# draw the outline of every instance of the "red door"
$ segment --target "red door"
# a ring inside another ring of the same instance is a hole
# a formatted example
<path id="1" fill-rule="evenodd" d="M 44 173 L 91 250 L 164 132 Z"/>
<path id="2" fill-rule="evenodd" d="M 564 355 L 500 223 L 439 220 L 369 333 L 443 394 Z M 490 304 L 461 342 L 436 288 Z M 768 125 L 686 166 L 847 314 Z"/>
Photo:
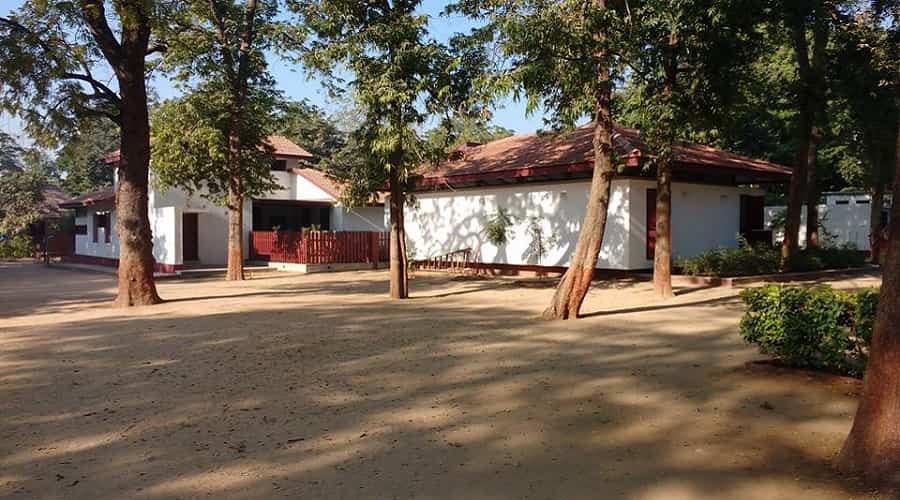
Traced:
<path id="1" fill-rule="evenodd" d="M 654 259 L 656 236 L 656 201 L 657 193 L 656 189 L 647 189 L 646 198 L 646 258 L 650 260 Z"/>
<path id="2" fill-rule="evenodd" d="M 183 231 L 182 237 L 183 253 L 182 257 L 184 262 L 191 261 L 195 261 L 199 260 L 198 251 L 198 214 L 194 213 L 183 213 L 183 223 L 182 227 Z"/>

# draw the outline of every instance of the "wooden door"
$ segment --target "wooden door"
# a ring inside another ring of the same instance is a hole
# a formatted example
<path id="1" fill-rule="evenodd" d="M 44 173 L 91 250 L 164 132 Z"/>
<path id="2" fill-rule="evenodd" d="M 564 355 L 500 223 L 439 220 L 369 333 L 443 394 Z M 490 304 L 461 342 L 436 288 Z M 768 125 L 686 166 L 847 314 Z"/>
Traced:
<path id="1" fill-rule="evenodd" d="M 182 228 L 183 229 L 182 240 L 183 261 L 195 261 L 199 260 L 198 249 L 198 214 L 194 213 L 184 213 Z"/>
<path id="2" fill-rule="evenodd" d="M 646 258 L 650 260 L 654 259 L 656 236 L 656 203 L 657 193 L 656 189 L 647 189 L 646 198 Z"/>

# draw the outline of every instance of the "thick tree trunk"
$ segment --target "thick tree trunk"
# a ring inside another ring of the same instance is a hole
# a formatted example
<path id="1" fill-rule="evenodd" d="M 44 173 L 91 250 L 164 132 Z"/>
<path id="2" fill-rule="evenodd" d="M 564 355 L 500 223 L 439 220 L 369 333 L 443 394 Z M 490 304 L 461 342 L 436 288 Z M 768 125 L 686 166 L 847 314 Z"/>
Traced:
<path id="1" fill-rule="evenodd" d="M 895 199 L 892 209 L 892 222 L 889 228 L 889 245 L 883 266 L 883 281 L 862 395 L 851 431 L 837 460 L 838 468 L 847 473 L 861 475 L 874 485 L 900 490 L 900 327 L 900 268 L 900 222 L 900 203 Z M 897 143 L 894 193 L 900 193 L 900 142 Z"/>
<path id="2" fill-rule="evenodd" d="M 119 307 L 156 304 L 162 301 L 157 292 L 153 276 L 154 268 L 153 243 L 148 210 L 148 183 L 150 152 L 147 94 L 144 77 L 144 55 L 127 58 L 117 73 L 121 96 L 121 142 L 116 201 L 116 220 L 119 242 L 118 292 L 114 304 Z"/>
<path id="3" fill-rule="evenodd" d="M 674 296 L 672 288 L 671 271 L 672 252 L 671 243 L 672 239 L 671 224 L 671 190 L 672 172 L 671 163 L 667 162 L 658 167 L 657 176 L 656 223 L 656 236 L 654 252 L 654 266 L 653 279 L 655 292 L 663 298 L 670 298 Z M 648 204 L 652 200 L 647 200 Z"/>
<path id="4" fill-rule="evenodd" d="M 226 280 L 233 281 L 244 280 L 243 264 L 244 260 L 243 249 L 243 199 L 238 190 L 231 189 L 228 198 L 228 247 Z"/>
<path id="5" fill-rule="evenodd" d="M 406 251 L 404 224 L 404 207 L 405 197 L 399 174 L 396 168 L 392 167 L 390 173 L 390 198 L 389 203 L 390 221 L 390 260 L 389 264 L 390 286 L 390 297 L 394 299 L 404 299 L 408 297 L 408 267 Z"/>
<path id="6" fill-rule="evenodd" d="M 811 129 L 811 119 L 805 105 L 801 105 L 801 109 L 797 131 L 797 150 L 795 156 L 793 173 L 790 182 L 787 204 L 784 238 L 782 244 L 782 269 L 786 268 L 787 262 L 799 249 L 799 233 L 802 207 L 805 198 L 808 160 L 810 147 Z"/>
<path id="7" fill-rule="evenodd" d="M 598 52 L 598 74 L 596 83 L 599 88 L 595 111 L 594 135 L 593 139 L 594 169 L 587 208 L 573 256 L 566 272 L 560 282 L 549 306 L 543 313 L 544 319 L 577 319 L 582 304 L 590 287 L 601 247 L 607 219 L 611 184 L 616 171 L 612 160 L 613 148 L 612 144 L 613 124 L 610 107 L 611 85 L 607 58 L 608 54 L 605 48 Z M 605 8 L 605 0 L 595 0 L 594 5 L 601 9 Z M 596 36 L 602 45 L 605 40 L 603 33 Z"/>
<path id="8" fill-rule="evenodd" d="M 806 197 L 806 212 L 807 216 L 806 235 L 806 248 L 819 247 L 820 242 L 819 237 L 819 224 L 818 201 L 819 195 L 817 179 L 817 153 L 819 138 L 819 134 L 818 127 L 813 126 L 810 136 L 807 170 Z"/>
<path id="9" fill-rule="evenodd" d="M 884 204 L 884 184 L 877 180 L 872 188 L 870 211 L 869 239 L 870 243 L 870 260 L 872 264 L 880 264 L 881 259 L 882 233 L 884 228 L 882 224 L 882 212 Z"/>

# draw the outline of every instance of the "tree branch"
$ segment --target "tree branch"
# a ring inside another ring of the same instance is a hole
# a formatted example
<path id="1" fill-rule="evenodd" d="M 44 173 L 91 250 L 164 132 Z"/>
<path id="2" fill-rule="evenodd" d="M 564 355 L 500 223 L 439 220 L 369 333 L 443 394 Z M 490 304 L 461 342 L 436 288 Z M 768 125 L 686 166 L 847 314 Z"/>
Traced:
<path id="1" fill-rule="evenodd" d="M 82 14 L 88 26 L 88 28 L 104 55 L 113 67 L 118 71 L 123 58 L 122 49 L 121 45 L 115 37 L 106 19 L 105 8 L 102 0 L 80 0 Z"/>

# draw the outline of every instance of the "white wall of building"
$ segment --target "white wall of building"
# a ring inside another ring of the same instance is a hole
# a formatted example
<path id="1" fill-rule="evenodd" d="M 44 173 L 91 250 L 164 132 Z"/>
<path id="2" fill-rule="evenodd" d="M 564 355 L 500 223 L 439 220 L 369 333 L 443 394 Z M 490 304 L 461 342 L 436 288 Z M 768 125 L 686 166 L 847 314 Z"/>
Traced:
<path id="1" fill-rule="evenodd" d="M 589 180 L 466 189 L 416 194 L 416 202 L 406 210 L 406 227 L 409 247 L 414 251 L 416 259 L 435 257 L 466 248 L 472 249 L 474 259 L 480 262 L 524 265 L 567 266 L 575 247 L 586 207 L 590 185 Z M 673 188 L 673 255 L 690 256 L 709 249 L 736 246 L 740 220 L 740 194 L 760 194 L 761 192 L 737 187 L 674 183 Z M 598 264 L 598 268 L 632 270 L 652 267 L 652 262 L 646 258 L 646 190 L 655 187 L 654 179 L 614 179 L 612 186 L 607 224 Z M 484 228 L 498 208 L 505 208 L 514 220 L 508 241 L 498 247 L 486 241 Z M 539 261 L 534 251 L 534 239 L 528 230 L 532 218 L 536 218 L 551 240 L 546 253 Z"/>
<path id="2" fill-rule="evenodd" d="M 151 187 L 149 193 L 149 214 L 154 244 L 154 256 L 159 263 L 183 265 L 183 214 L 188 213 L 198 213 L 198 258 L 202 265 L 226 265 L 227 258 L 228 210 L 203 197 L 203 192 L 189 193 L 183 189 L 175 188 L 164 189 L 154 184 L 151 171 Z M 282 200 L 303 200 L 337 202 L 333 197 L 304 177 L 287 171 L 272 171 L 273 176 L 282 187 L 259 198 L 265 199 Z M 352 210 L 337 205 L 332 210 L 332 229 L 350 231 L 385 231 L 384 209 L 380 207 L 365 207 Z M 112 238 L 110 243 L 106 243 L 101 233 L 97 243 L 93 243 L 94 208 L 87 207 L 84 215 L 76 218 L 76 224 L 87 226 L 87 235 L 76 235 L 76 254 L 114 259 L 118 257 L 118 241 L 115 228 L 115 210 L 111 214 Z M 245 256 L 249 257 L 249 236 L 252 229 L 253 200 L 244 201 L 243 214 L 243 243 Z M 287 169 L 298 167 L 298 159 L 287 159 Z"/>
<path id="3" fill-rule="evenodd" d="M 864 193 L 830 193 L 825 196 L 825 203 L 818 206 L 820 226 L 834 237 L 834 244 L 841 245 L 850 244 L 854 245 L 860 250 L 868 251 L 870 247 L 869 238 L 869 230 L 871 210 L 871 195 Z M 765 221 L 767 226 L 777 217 L 786 210 L 786 206 L 767 206 L 765 210 Z M 806 204 L 801 210 L 801 224 L 799 234 L 799 243 L 802 248 L 806 246 Z M 782 228 L 773 233 L 773 238 L 777 243 L 783 240 L 784 233 Z"/>
<path id="4" fill-rule="evenodd" d="M 763 196 L 762 191 L 739 187 L 681 183 L 672 183 L 672 252 L 674 258 L 690 257 L 711 249 L 722 248 L 735 248 L 737 244 L 737 235 L 740 230 L 740 195 Z M 646 257 L 646 217 L 647 189 L 656 189 L 656 180 L 631 179 L 631 229 L 630 261 L 635 268 L 651 268 L 654 262 Z"/>
<path id="5" fill-rule="evenodd" d="M 417 259 L 433 257 L 468 248 L 473 251 L 473 258 L 479 262 L 523 265 L 566 266 L 576 244 L 586 205 L 590 183 L 585 180 L 563 183 L 531 184 L 417 193 L 415 203 L 407 208 L 405 221 L 409 248 Z M 628 268 L 628 182 L 616 179 L 612 187 L 609 217 L 598 266 L 604 268 Z M 489 220 L 500 208 L 505 209 L 514 221 L 505 244 L 496 246 L 486 240 L 484 230 Z M 539 258 L 536 251 L 536 240 L 528 230 L 533 219 L 539 223 L 545 235 L 544 242 L 546 253 Z"/>
<path id="6" fill-rule="evenodd" d="M 95 222 L 95 215 L 98 210 L 94 208 L 84 209 L 83 215 L 77 215 L 75 219 L 75 225 L 83 225 L 87 227 L 87 234 L 82 235 L 78 234 L 75 235 L 75 254 L 96 257 L 109 258 L 114 259 L 118 258 L 118 239 L 116 222 L 116 214 L 114 210 L 110 211 L 110 229 L 111 235 L 110 242 L 106 243 L 105 237 L 102 231 L 98 232 L 97 242 L 93 242 L 93 234 Z M 106 211 L 106 208 L 99 211 Z"/>

